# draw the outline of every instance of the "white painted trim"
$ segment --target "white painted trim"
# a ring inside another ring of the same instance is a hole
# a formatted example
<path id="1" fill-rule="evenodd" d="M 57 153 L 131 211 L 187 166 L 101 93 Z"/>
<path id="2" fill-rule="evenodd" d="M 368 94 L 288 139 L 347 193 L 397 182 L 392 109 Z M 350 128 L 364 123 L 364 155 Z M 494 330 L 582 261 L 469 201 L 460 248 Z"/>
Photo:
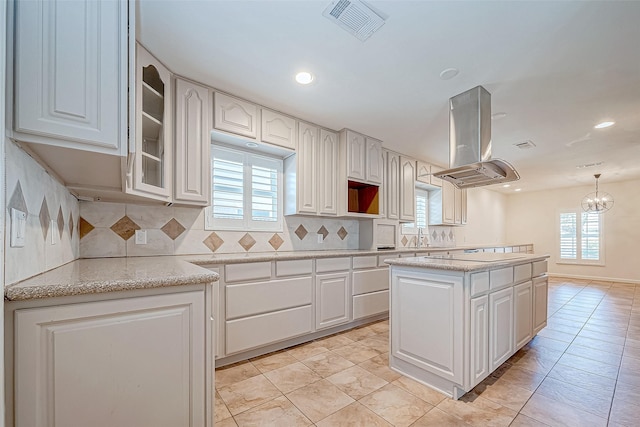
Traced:
<path id="1" fill-rule="evenodd" d="M 0 289 L 4 296 L 4 255 L 5 205 L 5 144 L 6 140 L 5 119 L 5 107 L 8 100 L 6 96 L 7 77 L 6 74 L 6 47 L 9 28 L 7 16 L 7 2 L 3 0 L 0 4 L 0 21 L 5 29 L 5 31 L 0 31 L 0 130 L 2 136 L 0 139 L 0 207 L 0 223 L 3 227 L 0 227 Z M 5 427 L 4 365 L 4 303 L 0 308 L 0 418 L 0 427 Z"/>
<path id="2" fill-rule="evenodd" d="M 616 278 L 593 276 L 577 275 L 552 273 L 548 272 L 548 276 L 552 278 L 560 278 L 577 279 L 584 280 L 603 281 L 607 281 L 619 283 L 630 284 L 640 284 L 640 280 Z"/>

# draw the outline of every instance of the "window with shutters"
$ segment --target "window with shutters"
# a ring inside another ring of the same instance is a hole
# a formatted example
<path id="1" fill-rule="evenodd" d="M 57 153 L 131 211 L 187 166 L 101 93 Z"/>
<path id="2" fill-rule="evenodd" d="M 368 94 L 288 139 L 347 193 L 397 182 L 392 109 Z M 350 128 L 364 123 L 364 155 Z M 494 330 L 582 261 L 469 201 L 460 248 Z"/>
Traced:
<path id="1" fill-rule="evenodd" d="M 604 265 L 603 242 L 603 218 L 602 214 L 577 211 L 564 211 L 559 213 L 559 263 L 572 263 Z"/>
<path id="2" fill-rule="evenodd" d="M 416 222 L 406 223 L 402 223 L 402 234 L 417 234 L 419 227 L 426 231 L 428 222 L 428 213 L 427 209 L 428 203 L 428 193 L 426 190 L 419 188 L 415 188 Z"/>
<path id="3" fill-rule="evenodd" d="M 212 205 L 207 209 L 205 229 L 218 230 L 277 231 L 282 231 L 282 177 L 283 165 L 282 160 L 226 147 L 212 145 L 211 156 L 212 180 Z"/>

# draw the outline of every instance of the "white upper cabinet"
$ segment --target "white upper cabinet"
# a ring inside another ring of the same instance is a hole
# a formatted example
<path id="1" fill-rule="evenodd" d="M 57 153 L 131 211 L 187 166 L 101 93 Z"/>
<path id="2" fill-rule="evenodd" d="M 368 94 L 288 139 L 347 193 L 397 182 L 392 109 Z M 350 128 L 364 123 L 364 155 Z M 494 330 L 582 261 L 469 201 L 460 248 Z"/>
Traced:
<path id="1" fill-rule="evenodd" d="M 317 170 L 318 140 L 319 128 L 308 123 L 300 122 L 299 127 L 299 134 L 297 150 L 297 198 L 298 202 L 297 211 L 300 213 L 317 213 L 317 199 L 317 183 L 318 177 Z"/>
<path id="2" fill-rule="evenodd" d="M 34 1 L 15 1 L 15 77 L 14 130 L 19 133 L 15 138 L 25 141 L 116 155 L 125 155 L 127 144 L 128 11 L 127 2 L 106 0 L 82 1 Z"/>
<path id="3" fill-rule="evenodd" d="M 365 182 L 373 184 L 382 184 L 383 172 L 383 164 L 381 155 L 382 147 L 382 142 L 378 140 L 368 137 L 348 129 L 341 131 L 344 135 L 346 157 L 347 179 Z"/>
<path id="4" fill-rule="evenodd" d="M 381 155 L 382 151 L 382 142 L 371 138 L 366 138 L 366 153 L 365 157 L 366 169 L 366 181 L 373 183 L 383 184 L 383 172 L 384 166 Z"/>
<path id="5" fill-rule="evenodd" d="M 443 180 L 440 178 L 434 176 L 433 174 L 434 174 L 443 170 L 445 170 L 443 168 L 433 165 L 431 165 L 431 169 L 430 184 L 434 186 L 441 187 L 442 185 Z"/>
<path id="6" fill-rule="evenodd" d="M 174 201 L 178 202 L 205 206 L 210 204 L 211 169 L 210 164 L 210 138 L 209 89 L 205 87 L 177 78 L 175 82 L 175 170 Z"/>
<path id="7" fill-rule="evenodd" d="M 295 150 L 296 146 L 296 141 L 297 131 L 296 120 L 293 118 L 265 108 L 261 108 L 261 141 L 273 144 L 290 149 Z"/>
<path id="8" fill-rule="evenodd" d="M 259 110 L 257 105 L 222 93 L 216 92 L 214 95 L 214 128 L 220 130 L 256 139 L 258 135 L 257 127 L 258 123 Z"/>
<path id="9" fill-rule="evenodd" d="M 415 175 L 415 160 L 400 155 L 400 162 L 399 185 L 400 190 L 399 207 L 399 217 L 400 221 L 415 221 L 415 183 L 414 179 Z"/>
<path id="10" fill-rule="evenodd" d="M 337 215 L 337 205 L 338 201 L 337 192 L 337 186 L 338 178 L 335 172 L 335 168 L 338 162 L 339 139 L 336 133 L 324 129 L 320 129 L 319 152 L 318 179 L 318 194 L 319 198 L 318 205 L 318 214 L 323 215 Z"/>
<path id="11" fill-rule="evenodd" d="M 166 67 L 141 46 L 136 45 L 136 131 L 135 138 L 130 142 L 129 169 L 127 176 L 125 191 L 128 193 L 169 202 L 172 196 L 172 159 L 173 141 L 171 129 L 173 107 L 171 73 Z"/>
<path id="12" fill-rule="evenodd" d="M 347 178 L 357 180 L 364 181 L 366 178 L 365 166 L 366 146 L 366 138 L 365 136 L 349 130 L 346 130 L 346 148 L 347 170 Z"/>
<path id="13" fill-rule="evenodd" d="M 431 165 L 427 163 L 421 161 L 417 161 L 416 168 L 416 181 L 421 183 L 430 184 L 431 170 Z"/>
<path id="14" fill-rule="evenodd" d="M 400 171 L 400 158 L 399 154 L 392 152 L 387 152 L 387 161 L 385 179 L 385 186 L 384 191 L 387 201 L 386 208 L 387 219 L 399 219 L 399 211 L 400 189 L 399 179 Z"/>

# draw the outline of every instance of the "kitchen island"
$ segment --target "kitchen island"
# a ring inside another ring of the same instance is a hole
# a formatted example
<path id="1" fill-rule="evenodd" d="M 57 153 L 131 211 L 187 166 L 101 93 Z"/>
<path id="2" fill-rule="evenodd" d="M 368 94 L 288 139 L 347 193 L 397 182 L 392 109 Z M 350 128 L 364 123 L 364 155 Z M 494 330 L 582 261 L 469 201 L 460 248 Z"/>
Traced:
<path id="1" fill-rule="evenodd" d="M 473 388 L 529 341 L 546 325 L 547 311 L 547 255 L 483 253 L 465 253 L 452 255 L 389 259 L 391 283 L 390 298 L 390 365 L 392 369 L 457 399 Z"/>

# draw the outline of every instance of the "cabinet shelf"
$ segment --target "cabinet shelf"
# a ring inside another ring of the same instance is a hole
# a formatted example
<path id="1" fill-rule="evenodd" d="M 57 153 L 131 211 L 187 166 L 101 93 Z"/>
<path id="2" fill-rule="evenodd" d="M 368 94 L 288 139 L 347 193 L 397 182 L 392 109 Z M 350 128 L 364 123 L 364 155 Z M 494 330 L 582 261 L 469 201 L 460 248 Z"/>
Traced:
<path id="1" fill-rule="evenodd" d="M 147 159 L 150 160 L 160 163 L 162 162 L 162 159 L 158 157 L 145 152 L 141 152 L 142 156 Z"/>
<path id="2" fill-rule="evenodd" d="M 164 95 L 159 92 L 152 87 L 147 83 L 143 81 L 142 83 L 143 91 L 143 96 L 152 96 L 162 100 L 164 99 Z"/>
<path id="3" fill-rule="evenodd" d="M 154 139 L 158 139 L 160 132 L 162 132 L 163 124 L 157 119 L 150 115 L 146 112 L 142 110 L 142 121 L 143 127 L 142 132 L 144 137 L 150 137 Z"/>

